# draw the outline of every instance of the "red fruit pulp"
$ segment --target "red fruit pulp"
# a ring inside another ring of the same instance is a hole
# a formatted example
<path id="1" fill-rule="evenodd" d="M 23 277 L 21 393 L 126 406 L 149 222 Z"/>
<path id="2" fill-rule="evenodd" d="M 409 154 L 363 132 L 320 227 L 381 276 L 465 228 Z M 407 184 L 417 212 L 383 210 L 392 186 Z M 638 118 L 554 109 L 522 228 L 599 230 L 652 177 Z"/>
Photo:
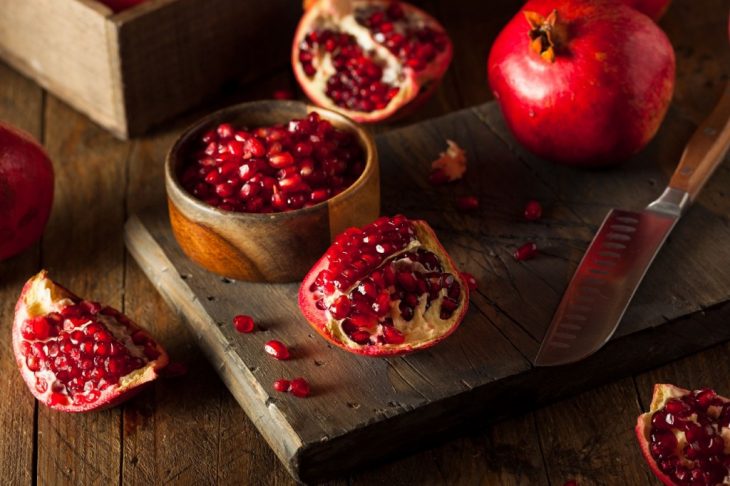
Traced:
<path id="1" fill-rule="evenodd" d="M 335 127 L 316 112 L 310 112 L 306 118 L 292 120 L 287 124 L 248 130 L 225 123 L 201 136 L 200 150 L 190 156 L 189 163 L 181 169 L 180 180 L 184 188 L 192 195 L 210 205 L 229 211 L 258 213 L 294 210 L 318 204 L 342 192 L 361 176 L 365 166 L 365 153 L 355 134 Z"/>
<path id="2" fill-rule="evenodd" d="M 631 8 L 615 1 L 547 0 L 530 0 L 498 35 L 490 53 L 488 63 L 489 82 L 508 125 L 517 140 L 529 150 L 542 157 L 564 164 L 586 166 L 615 164 L 638 152 L 655 134 L 667 110 L 674 89 L 675 61 L 672 45 L 659 27 L 647 17 Z"/>
<path id="3" fill-rule="evenodd" d="M 350 228 L 336 238 L 333 244 L 305 277 L 299 292 L 299 306 L 307 320 L 325 338 L 346 350 L 360 354 L 378 356 L 400 354 L 432 346 L 453 332 L 461 321 L 468 305 L 468 286 L 428 225 L 424 221 L 410 220 L 401 215 L 393 217 L 383 217 L 362 228 Z"/>
<path id="4" fill-rule="evenodd" d="M 705 389 L 690 391 L 667 384 L 655 385 L 650 411 L 638 417 L 635 431 L 644 456 L 655 475 L 666 485 L 712 485 L 727 484 L 726 479 L 730 474 L 730 400 L 717 395 L 713 390 Z"/>
<path id="5" fill-rule="evenodd" d="M 29 135 L 0 122 L 0 261 L 16 255 L 39 239 L 42 234 L 50 214 L 54 191 L 54 176 L 52 164 L 45 152 Z"/>
<path id="6" fill-rule="evenodd" d="M 38 400 L 55 409 L 71 412 L 82 412 L 106 407 L 120 402 L 138 391 L 142 385 L 156 379 L 158 372 L 168 364 L 168 356 L 150 335 L 116 310 L 91 301 L 82 300 L 48 279 L 45 272 L 41 272 L 26 283 L 16 306 L 13 330 L 13 348 L 20 371 L 30 390 Z"/>
<path id="7" fill-rule="evenodd" d="M 451 42 L 441 25 L 425 12 L 407 3 L 384 0 L 312 0 L 305 3 L 306 11 L 300 22 L 293 42 L 292 63 L 296 77 L 307 96 L 320 106 L 340 111 L 358 122 L 377 122 L 391 117 L 404 107 L 415 107 L 431 95 L 448 67 L 452 54 Z"/>

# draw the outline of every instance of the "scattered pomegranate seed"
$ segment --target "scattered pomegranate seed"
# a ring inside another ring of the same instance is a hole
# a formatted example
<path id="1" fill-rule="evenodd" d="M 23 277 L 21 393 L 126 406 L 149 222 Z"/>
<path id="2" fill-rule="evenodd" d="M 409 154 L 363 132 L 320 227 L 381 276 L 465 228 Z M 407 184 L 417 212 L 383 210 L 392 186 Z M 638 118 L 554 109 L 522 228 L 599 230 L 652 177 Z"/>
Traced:
<path id="1" fill-rule="evenodd" d="M 526 220 L 530 221 L 534 221 L 540 219 L 542 215 L 542 208 L 539 202 L 535 200 L 531 200 L 527 202 L 524 211 L 524 216 Z"/>
<path id="2" fill-rule="evenodd" d="M 346 189 L 362 174 L 365 164 L 365 153 L 355 133 L 337 128 L 314 112 L 310 112 L 305 118 L 292 120 L 286 124 L 252 129 L 245 129 L 224 123 L 202 135 L 199 151 L 192 153 L 187 166 L 183 168 L 180 177 L 181 184 L 192 195 L 208 204 L 227 211 L 260 213 L 295 210 L 322 202 Z"/>
<path id="3" fill-rule="evenodd" d="M 432 162 L 431 172 L 428 178 L 429 183 L 433 185 L 442 185 L 462 178 L 466 170 L 467 163 L 466 152 L 457 144 L 451 140 L 447 140 L 447 149 L 441 153 L 438 159 Z"/>
<path id="4" fill-rule="evenodd" d="M 280 89 L 273 92 L 273 98 L 277 100 L 292 100 L 294 97 L 293 92 L 287 89 Z"/>
<path id="5" fill-rule="evenodd" d="M 578 486 L 578 484 L 576 480 L 570 480 L 566 482 L 565 482 L 564 486 Z"/>
<path id="6" fill-rule="evenodd" d="M 293 395 L 302 398 L 307 397 L 310 393 L 310 387 L 308 383 L 305 379 L 300 377 L 292 380 L 289 385 L 289 392 Z"/>
<path id="7" fill-rule="evenodd" d="M 284 344 L 277 340 L 269 340 L 265 345 L 265 351 L 270 355 L 279 360 L 285 360 L 289 358 L 290 354 L 288 348 Z"/>
<path id="8" fill-rule="evenodd" d="M 459 210 L 467 212 L 468 211 L 472 211 L 478 209 L 479 205 L 479 201 L 477 197 L 473 196 L 461 196 L 456 199 L 456 205 Z"/>
<path id="9" fill-rule="evenodd" d="M 528 242 L 518 248 L 513 254 L 514 258 L 518 261 L 522 261 L 530 259 L 537 255 L 537 247 L 536 243 L 532 242 Z"/>
<path id="10" fill-rule="evenodd" d="M 281 392 L 288 392 L 289 390 L 290 385 L 290 381 L 285 379 L 279 379 L 274 382 L 273 386 L 276 391 Z"/>
<path id="11" fill-rule="evenodd" d="M 251 333 L 254 329 L 254 321 L 252 317 L 245 315 L 236 315 L 233 319 L 233 323 L 236 330 L 241 333 Z"/>
<path id="12" fill-rule="evenodd" d="M 175 378 L 183 376 L 188 373 L 188 367 L 185 363 L 179 362 L 173 362 L 160 371 L 160 375 L 169 378 Z"/>
<path id="13" fill-rule="evenodd" d="M 464 280 L 465 280 L 470 291 L 476 290 L 478 286 L 477 282 L 474 276 L 471 274 L 467 272 L 462 272 L 462 276 Z"/>

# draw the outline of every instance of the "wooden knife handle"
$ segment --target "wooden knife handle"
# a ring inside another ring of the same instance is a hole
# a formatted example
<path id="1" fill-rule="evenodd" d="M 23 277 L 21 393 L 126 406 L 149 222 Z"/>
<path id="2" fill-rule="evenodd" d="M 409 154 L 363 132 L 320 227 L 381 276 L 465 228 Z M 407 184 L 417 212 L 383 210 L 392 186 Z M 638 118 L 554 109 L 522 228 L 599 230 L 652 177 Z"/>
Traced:
<path id="1" fill-rule="evenodd" d="M 670 181 L 669 187 L 688 192 L 690 200 L 694 200 L 711 175 L 723 160 L 730 146 L 730 83 L 728 83 L 720 100 L 711 114 L 698 128 L 689 141 L 685 148 L 679 164 Z"/>

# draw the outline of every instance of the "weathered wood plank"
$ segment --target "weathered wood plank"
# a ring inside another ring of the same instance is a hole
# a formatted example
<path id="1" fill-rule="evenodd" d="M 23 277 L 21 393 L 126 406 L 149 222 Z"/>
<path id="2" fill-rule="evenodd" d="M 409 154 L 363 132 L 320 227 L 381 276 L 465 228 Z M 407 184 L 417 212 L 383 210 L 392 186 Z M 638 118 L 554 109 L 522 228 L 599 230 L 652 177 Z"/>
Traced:
<path id="1" fill-rule="evenodd" d="M 122 302 L 124 252 L 121 233 L 124 215 L 125 166 L 129 148 L 50 95 L 46 102 L 45 121 L 45 145 L 54 164 L 56 179 L 56 194 L 53 212 L 42 243 L 42 264 L 49 269 L 51 276 L 79 294 L 119 308 Z M 121 412 L 118 408 L 91 414 L 64 414 L 40 407 L 38 415 L 38 481 L 43 484 L 69 483 L 91 485 L 107 485 L 119 482 L 121 448 L 120 436 Z"/>
<path id="2" fill-rule="evenodd" d="M 653 484 L 650 476 L 636 459 L 640 455 L 633 429 L 640 410 L 632 379 L 627 378 L 595 390 L 541 409 L 535 412 L 537 427 L 545 457 L 545 463 L 551 484 L 562 484 L 571 479 L 582 485 L 606 485 L 621 484 L 632 485 Z"/>
<path id="3" fill-rule="evenodd" d="M 185 315 L 229 387 L 290 469 L 308 479 L 358 464 L 344 449 L 357 441 L 374 441 L 391 430 L 408 430 L 409 434 L 390 434 L 388 443 L 376 451 L 360 451 L 359 461 L 394 450 L 444 430 L 486 406 L 492 419 L 534 396 L 537 404 L 727 338 L 729 331 L 699 334 L 693 339 L 646 346 L 660 336 L 671 335 L 680 325 L 673 320 L 697 311 L 696 305 L 663 309 L 672 323 L 647 321 L 619 333 L 604 351 L 577 366 L 556 369 L 531 369 L 529 364 L 563 288 L 603 216 L 603 198 L 630 201 L 654 190 L 640 187 L 645 177 L 663 177 L 662 168 L 654 162 L 657 148 L 650 148 L 637 162 L 637 169 L 608 170 L 598 174 L 566 169 L 561 176 L 575 179 L 572 197 L 598 209 L 580 213 L 572 209 L 549 174 L 563 170 L 533 159 L 513 146 L 507 133 L 499 133 L 497 106 L 488 105 L 378 136 L 382 166 L 382 189 L 385 214 L 400 212 L 430 221 L 459 266 L 476 274 L 481 288 L 460 331 L 435 349 L 392 360 L 363 360 L 322 345 L 303 323 L 295 304 L 296 285 L 271 286 L 224 281 L 204 272 L 183 257 L 169 231 L 163 212 L 148 212 L 128 223 L 127 244 L 157 288 Z M 470 175 L 465 181 L 448 188 L 433 188 L 425 181 L 430 161 L 442 148 L 442 138 L 453 138 L 470 153 Z M 695 276 L 687 302 L 707 300 L 708 305 L 723 304 L 730 285 L 717 266 Z M 271 382 L 283 374 L 308 376 L 315 387 L 315 396 L 295 405 L 270 391 Z M 678 158 L 682 134 L 676 126 L 690 134 L 692 125 L 674 114 L 656 143 L 672 136 L 680 141 L 660 149 L 663 156 Z M 260 346 L 274 336 L 293 347 L 296 359 L 283 366 L 264 357 Z M 520 214 L 526 199 L 541 193 L 549 201 L 546 219 L 539 224 L 523 222 Z M 229 323 L 233 314 L 244 310 L 267 329 L 249 336 L 236 335 Z M 475 215 L 464 215 L 451 208 L 456 194 L 477 193 L 487 202 Z M 704 217 L 695 211 L 683 222 L 692 231 L 726 231 L 722 218 Z M 527 239 L 538 241 L 544 250 L 539 259 L 524 263 L 515 262 L 509 253 Z M 670 294 L 671 264 L 654 266 L 663 292 Z M 714 243 L 699 240 L 692 251 L 697 254 L 716 249 Z M 704 295 L 702 289 L 715 281 L 722 285 Z M 704 325 L 701 318 L 691 321 L 694 332 Z M 601 181 L 604 186 L 598 202 L 594 190 Z M 715 257 L 725 262 L 730 254 L 715 251 Z M 458 408 L 459 416 L 447 413 Z"/>
<path id="4" fill-rule="evenodd" d="M 10 338 L 15 304 L 25 280 L 37 270 L 40 262 L 40 244 L 35 244 L 19 255 L 0 263 L 0 332 L 5 338 L 0 341 L 0 376 L 4 377 L 2 391 L 4 399 L 0 401 L 0 444 L 4 445 L 0 450 L 0 477 L 9 484 L 31 484 L 34 475 L 35 413 L 36 405 L 17 369 Z M 27 131 L 37 139 L 42 140 L 42 125 L 43 93 L 34 83 L 12 71 L 0 62 L 0 120 Z"/>

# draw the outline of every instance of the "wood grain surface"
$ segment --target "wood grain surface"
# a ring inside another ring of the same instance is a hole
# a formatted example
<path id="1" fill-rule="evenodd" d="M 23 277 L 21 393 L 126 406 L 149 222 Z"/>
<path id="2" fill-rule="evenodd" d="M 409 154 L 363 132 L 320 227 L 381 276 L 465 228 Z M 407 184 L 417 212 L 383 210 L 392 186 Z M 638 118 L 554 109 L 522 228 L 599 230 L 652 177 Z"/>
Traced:
<path id="1" fill-rule="evenodd" d="M 128 215 L 163 201 L 162 164 L 166 150 L 186 125 L 215 108 L 248 99 L 267 98 L 277 88 L 295 89 L 287 70 L 252 85 L 234 85 L 203 109 L 164 126 L 148 136 L 122 144 L 12 70 L 0 64 L 0 117 L 29 131 L 46 144 L 53 155 L 59 182 L 51 224 L 42 242 L 16 258 L 0 263 L 0 326 L 9 337 L 13 306 L 23 282 L 40 267 L 49 267 L 54 276 L 90 296 L 119 306 L 158 335 L 176 360 L 186 362 L 192 371 L 180 378 L 161 382 L 121 408 L 85 417 L 62 417 L 36 406 L 15 368 L 9 338 L 0 347 L 1 388 L 0 425 L 0 473 L 7 484 L 292 484 L 292 480 L 200 352 L 193 337 L 159 297 L 154 288 L 121 246 L 122 223 Z M 665 381 L 688 387 L 712 386 L 725 395 L 730 395 L 729 344 L 723 344 L 655 369 L 638 374 L 496 424 L 475 418 L 468 432 L 438 446 L 423 443 L 422 450 L 343 477 L 333 484 L 433 484 L 558 485 L 575 478 L 581 485 L 656 484 L 629 433 L 640 410 L 647 408 L 653 383 Z M 677 86 L 674 102 L 678 117 L 697 124 L 710 111 L 730 73 L 730 52 L 727 47 L 727 0 L 675 0 L 660 25 L 666 30 L 677 52 Z M 430 0 L 418 2 L 442 20 L 454 39 L 456 58 L 442 86 L 430 103 L 400 126 L 486 101 L 491 97 L 486 86 L 486 55 L 492 39 L 522 3 L 516 0 L 496 0 L 491 2 Z M 712 180 L 698 200 L 702 210 L 719 216 L 730 227 L 727 211 L 728 187 L 712 187 Z M 727 319 L 713 319 L 701 308 L 692 319 L 700 319 L 707 336 L 727 326 Z M 674 331 L 686 339 L 697 338 L 678 326 Z M 682 276 L 691 285 L 695 282 L 684 267 Z M 570 207 L 555 215 L 570 219 Z M 713 255 L 708 255 L 703 268 L 714 265 Z M 715 175 L 728 175 L 727 163 Z M 673 162 L 667 161 L 668 177 Z"/>
<path id="2" fill-rule="evenodd" d="M 517 149 L 494 102 L 378 135 L 384 214 L 403 214 L 429 222 L 459 267 L 472 273 L 479 283 L 468 314 L 456 333 L 438 347 L 409 356 L 377 360 L 348 355 L 318 339 L 296 308 L 298 284 L 258 284 L 225 280 L 194 265 L 175 242 L 164 208 L 151 208 L 131 216 L 124 231 L 127 249 L 174 310 L 182 315 L 230 390 L 293 475 L 307 482 L 335 475 L 457 427 L 476 416 L 492 420 L 526 407 L 522 400 L 534 397 L 533 405 L 669 360 L 730 338 L 730 329 L 723 325 L 715 333 L 704 333 L 704 320 L 691 315 L 703 308 L 708 319 L 719 321 L 730 317 L 730 277 L 724 269 L 730 264 L 730 254 L 713 241 L 730 241 L 730 232 L 719 215 L 705 212 L 700 202 L 684 218 L 675 237 L 666 244 L 610 346 L 573 366 L 533 369 L 531 362 L 561 294 L 592 237 L 614 200 L 628 208 L 646 205 L 667 182 L 666 161 L 677 160 L 695 127 L 672 110 L 651 145 L 623 167 L 590 172 L 555 166 Z M 469 176 L 462 182 L 434 188 L 426 181 L 431 162 L 446 139 L 455 140 L 470 156 Z M 277 394 L 270 385 L 281 375 L 288 378 L 305 375 L 315 391 L 305 402 Z M 283 365 L 262 353 L 263 343 L 275 337 L 294 349 L 294 359 Z M 252 315 L 263 327 L 253 335 L 241 336 L 230 324 L 234 314 Z M 526 223 L 521 215 L 525 202 L 538 193 L 545 209 L 540 222 Z M 541 257 L 518 264 L 510 254 L 525 241 L 536 241 Z M 467 215 L 453 207 L 457 194 L 479 194 L 480 210 Z M 708 190 L 730 186 L 730 173 L 717 174 Z M 708 254 L 715 258 L 715 266 L 704 265 Z M 685 339 L 676 328 L 700 339 Z M 696 238 L 705 230 L 714 238 Z M 729 198 L 721 213 L 730 214 Z"/>

